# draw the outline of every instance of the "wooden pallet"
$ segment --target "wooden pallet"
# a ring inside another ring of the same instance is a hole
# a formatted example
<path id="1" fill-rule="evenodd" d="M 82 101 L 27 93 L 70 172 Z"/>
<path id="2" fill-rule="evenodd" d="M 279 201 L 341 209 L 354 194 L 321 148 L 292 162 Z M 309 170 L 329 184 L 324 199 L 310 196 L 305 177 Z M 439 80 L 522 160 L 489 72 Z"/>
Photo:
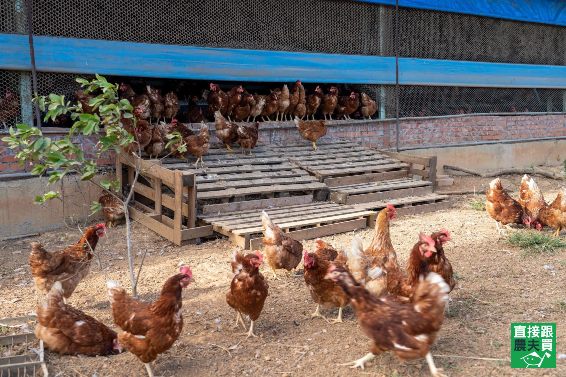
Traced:
<path id="1" fill-rule="evenodd" d="M 227 153 L 225 148 L 211 148 L 204 161 L 206 167 L 195 169 L 193 159 L 186 161 L 167 159 L 162 162 L 162 167 L 173 170 L 180 170 L 184 173 L 195 175 L 198 189 L 196 195 L 198 212 L 203 214 L 228 212 L 244 209 L 265 208 L 269 206 L 275 206 L 304 203 L 306 198 L 311 197 L 321 191 L 327 191 L 327 186 L 320 182 L 306 171 L 297 167 L 279 152 L 274 150 L 269 146 L 258 146 L 253 151 L 253 155 L 243 155 L 237 151 L 233 153 Z"/>
<path id="2" fill-rule="evenodd" d="M 37 339 L 33 332 L 29 332 L 26 328 L 31 326 L 32 330 L 36 320 L 35 316 L 29 316 L 0 319 L 0 328 L 6 328 L 15 334 L 0 336 L 0 349 L 2 349 L 2 355 L 0 358 L 0 377 L 19 376 L 48 376 L 48 372 L 45 360 L 44 345 L 42 340 Z"/>
<path id="3" fill-rule="evenodd" d="M 285 146 L 279 146 L 273 147 L 273 151 L 283 153 L 290 161 L 299 167 L 309 172 L 323 182 L 331 178 L 365 174 L 377 174 L 403 170 L 407 170 L 409 165 L 394 158 L 388 156 L 379 151 L 363 147 L 358 144 L 349 141 L 341 140 L 327 140 L 317 144 L 319 149 L 314 152 L 311 145 Z"/>
<path id="4" fill-rule="evenodd" d="M 184 241 L 212 235 L 212 226 L 196 226 L 196 187 L 194 174 L 177 170 L 168 169 L 162 166 L 160 160 L 145 160 L 126 155 L 122 153 L 116 157 L 116 167 L 117 177 L 121 187 L 133 184 L 135 194 L 133 202 L 129 208 L 130 217 L 179 246 Z M 135 173 L 136 168 L 140 170 L 140 176 L 134 185 Z"/>
<path id="5" fill-rule="evenodd" d="M 432 183 L 429 181 L 405 177 L 382 181 L 378 181 L 340 186 L 330 188 L 330 200 L 336 203 L 351 204 L 355 204 L 371 202 L 400 198 L 408 196 L 418 196 L 432 193 Z"/>
<path id="6" fill-rule="evenodd" d="M 311 202 L 303 204 L 290 206 L 270 208 L 266 210 L 273 222 L 280 226 L 282 230 L 297 240 L 311 239 L 324 236 L 366 228 L 369 224 L 370 218 L 374 218 L 375 212 L 350 206 L 326 202 Z M 260 210 L 252 210 L 216 215 L 203 216 L 202 220 L 212 224 L 214 230 L 226 236 L 237 245 L 246 249 L 256 249 L 261 247 L 262 227 Z"/>

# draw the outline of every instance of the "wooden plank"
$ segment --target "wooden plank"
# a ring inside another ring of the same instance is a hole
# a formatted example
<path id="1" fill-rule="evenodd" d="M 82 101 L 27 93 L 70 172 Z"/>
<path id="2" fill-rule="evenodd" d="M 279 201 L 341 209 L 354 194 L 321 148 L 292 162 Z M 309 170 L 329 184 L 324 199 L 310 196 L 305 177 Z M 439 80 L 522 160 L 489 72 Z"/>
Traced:
<path id="1" fill-rule="evenodd" d="M 325 189 L 326 185 L 320 182 L 315 182 L 300 184 L 292 184 L 288 185 L 282 184 L 241 188 L 231 188 L 219 191 L 215 191 L 197 192 L 197 200 L 204 200 L 235 197 L 239 196 L 263 194 L 269 193 L 282 192 L 305 191 Z"/>
<path id="2" fill-rule="evenodd" d="M 226 221 L 235 220 L 243 218 L 250 218 L 250 217 L 259 219 L 262 211 L 266 211 L 271 216 L 296 212 L 307 212 L 324 208 L 339 208 L 340 206 L 334 203 L 326 202 L 311 202 L 308 203 L 288 206 L 265 208 L 260 210 L 256 209 L 248 211 L 243 211 L 200 217 L 204 220 L 209 222 Z M 238 202 L 242 204 L 247 202 Z"/>
<path id="3" fill-rule="evenodd" d="M 153 199 L 155 203 L 154 204 L 154 210 L 156 214 L 161 215 L 162 211 L 162 180 L 158 178 L 153 178 L 154 192 L 154 197 Z"/>
<path id="4" fill-rule="evenodd" d="M 237 246 L 241 248 L 246 249 L 249 247 L 249 242 L 250 238 L 249 235 L 237 235 L 219 226 L 213 226 L 213 230 L 216 232 L 228 237 L 229 240 Z"/>
<path id="5" fill-rule="evenodd" d="M 217 168 L 224 167 L 224 168 L 242 165 L 272 165 L 288 161 L 285 157 L 272 157 L 270 158 L 256 158 L 229 160 L 231 159 L 207 160 L 205 157 L 204 163 L 205 169 L 212 168 Z M 192 169 L 194 164 L 191 164 L 189 159 L 189 162 L 168 164 L 166 167 L 173 170 L 176 169 L 181 169 L 185 170 L 189 168 Z"/>
<path id="6" fill-rule="evenodd" d="M 310 219 L 293 222 L 286 222 L 278 224 L 282 229 L 305 226 L 328 223 L 337 222 L 344 220 L 348 220 L 360 217 L 368 216 L 374 213 L 372 211 L 358 211 L 354 212 L 346 213 L 327 217 L 317 217 Z M 249 227 L 251 228 L 237 229 L 233 231 L 236 234 L 251 234 L 263 231 L 261 227 Z"/>
<path id="7" fill-rule="evenodd" d="M 373 156 L 378 158 L 382 158 L 385 156 L 374 150 L 365 149 L 359 150 L 352 151 L 351 149 L 347 149 L 347 150 L 339 152 L 339 157 L 343 158 L 350 157 L 369 156 Z M 324 155 L 303 155 L 301 161 L 317 161 L 325 158 Z M 298 157 L 293 155 L 292 158 L 294 159 Z"/>
<path id="8" fill-rule="evenodd" d="M 355 175 L 351 176 L 339 177 L 330 177 L 325 179 L 324 182 L 331 188 L 338 186 L 341 186 L 355 184 L 367 183 L 392 179 L 407 177 L 407 170 L 397 170 L 393 171 L 378 173 L 371 173 Z"/>
<path id="9" fill-rule="evenodd" d="M 373 167 L 395 163 L 398 163 L 398 161 L 390 159 L 384 159 L 382 160 L 354 161 L 351 161 L 343 163 L 329 163 L 321 165 L 313 165 L 303 164 L 299 161 L 295 161 L 298 165 L 307 170 L 316 173 L 321 166 L 324 170 L 333 169 L 347 169 L 351 168 L 369 166 Z"/>
<path id="10" fill-rule="evenodd" d="M 375 183 L 355 185 L 343 187 L 334 188 L 332 191 L 353 195 L 358 194 L 382 191 L 387 191 L 406 188 L 426 186 L 430 186 L 432 183 L 428 181 L 409 179 L 402 178 L 402 179 L 379 182 Z"/>
<path id="11" fill-rule="evenodd" d="M 262 171 L 244 173 L 234 174 L 230 172 L 226 173 L 201 175 L 196 177 L 197 184 L 202 188 L 202 184 L 220 181 L 233 181 L 253 179 L 272 178 L 284 178 L 297 177 L 309 175 L 306 171 L 299 168 L 296 168 L 291 170 L 271 171 L 266 172 Z"/>
<path id="12" fill-rule="evenodd" d="M 396 190 L 388 191 L 347 196 L 345 200 L 344 199 L 345 204 L 355 204 L 371 202 L 376 201 L 381 201 L 395 199 L 404 197 L 409 196 L 421 196 L 426 195 L 432 193 L 432 186 L 426 186 L 424 187 L 416 187 Z"/>
<path id="13" fill-rule="evenodd" d="M 232 181 L 219 181 L 211 183 L 202 183 L 198 185 L 198 192 L 217 191 L 235 188 L 244 188 L 257 186 L 276 185 L 301 184 L 304 183 L 318 182 L 315 177 L 308 175 L 303 175 L 296 177 L 270 178 L 253 179 Z"/>
<path id="14" fill-rule="evenodd" d="M 149 175 L 156 178 L 160 178 L 165 184 L 172 186 L 174 185 L 174 173 L 169 169 L 163 167 L 153 162 L 149 162 L 144 160 L 135 158 L 131 155 L 127 155 L 124 153 L 120 153 L 118 156 L 123 164 L 133 167 L 139 166 L 140 170 L 140 173 Z M 136 166 L 136 162 L 139 164 Z"/>
<path id="15" fill-rule="evenodd" d="M 399 208 L 397 212 L 399 216 L 413 215 L 431 212 L 448 209 L 452 207 L 452 203 L 448 200 L 439 201 L 439 202 L 420 204 L 412 206 Z"/>
<path id="16" fill-rule="evenodd" d="M 427 167 L 431 166 L 430 165 L 430 161 L 431 157 L 424 157 L 411 155 L 403 153 L 396 152 L 390 151 L 379 151 L 382 153 L 403 162 L 410 163 L 418 164 Z"/>
<path id="17" fill-rule="evenodd" d="M 379 210 L 385 208 L 387 204 L 391 204 L 397 207 L 412 205 L 416 203 L 420 203 L 435 202 L 443 200 L 448 198 L 448 196 L 434 193 L 422 196 L 408 197 L 393 199 L 385 201 L 380 201 L 351 205 L 355 208 L 360 209 L 369 209 Z"/>
<path id="18" fill-rule="evenodd" d="M 197 204 L 197 187 L 195 183 L 194 174 L 190 174 L 193 178 L 193 183 L 187 186 L 187 205 L 186 203 L 187 209 L 187 227 L 194 228 L 196 224 Z M 184 215 L 184 209 L 185 205 L 183 203 L 182 208 L 182 212 Z M 187 173 L 184 173 L 183 176 L 187 175 Z"/>
<path id="19" fill-rule="evenodd" d="M 187 172 L 194 173 L 195 175 L 199 175 L 214 174 L 230 172 L 230 173 L 247 172 L 267 172 L 287 170 L 292 170 L 296 169 L 296 166 L 288 162 L 284 162 L 280 164 L 266 165 L 243 165 L 231 167 L 228 171 L 226 168 L 214 168 L 194 169 L 181 169 L 179 166 L 178 169 Z"/>
<path id="20" fill-rule="evenodd" d="M 299 241 L 318 238 L 332 235 L 342 233 L 363 229 L 367 227 L 367 219 L 363 218 L 329 224 L 318 227 L 303 229 L 292 231 L 286 234 Z M 262 248 L 262 238 L 252 238 L 250 241 L 250 249 L 254 250 Z"/>
<path id="21" fill-rule="evenodd" d="M 325 169 L 317 170 L 315 174 L 320 177 L 323 178 L 331 176 L 349 175 L 358 173 L 375 172 L 381 172 L 406 168 L 408 165 L 404 163 L 395 163 L 393 164 L 380 165 L 372 166 L 364 166 L 348 168 L 340 169 Z"/>
<path id="22" fill-rule="evenodd" d="M 430 158 L 429 171 L 428 179 L 433 183 L 433 192 L 436 191 L 437 185 L 437 156 L 435 155 Z"/>
<path id="23" fill-rule="evenodd" d="M 213 227 L 210 225 L 205 225 L 207 226 L 194 227 L 187 229 L 183 229 L 181 232 L 181 240 L 184 241 L 205 237 L 211 236 L 214 234 Z"/>
<path id="24" fill-rule="evenodd" d="M 215 204 L 205 205 L 202 207 L 203 217 L 199 217 L 208 222 L 206 215 L 209 215 L 221 213 L 228 213 L 238 211 L 242 211 L 284 206 L 300 205 L 303 204 L 312 203 L 313 199 L 312 194 L 310 195 L 306 195 L 286 197 L 275 198 L 254 200 L 229 203 Z"/>
<path id="25" fill-rule="evenodd" d="M 373 162 L 380 161 L 386 161 L 383 163 L 398 162 L 397 160 L 391 159 L 386 157 L 374 156 L 363 156 L 349 157 L 335 156 L 333 157 L 329 155 L 327 158 L 322 158 L 314 160 L 307 160 L 300 157 L 293 157 L 289 158 L 289 160 L 298 164 L 301 166 L 312 168 L 314 169 L 318 166 L 325 165 L 348 164 Z"/>
<path id="26" fill-rule="evenodd" d="M 304 219 L 311 217 L 329 216 L 336 214 L 351 212 L 353 208 L 342 206 L 319 206 L 321 207 L 298 208 L 278 213 L 267 211 L 272 221 L 276 224 L 283 222 L 287 222 Z M 223 218 L 210 221 L 216 225 L 220 225 L 230 229 L 236 229 L 246 227 L 261 226 L 261 213 L 259 212 L 253 215 L 248 215 L 243 217 L 226 219 Z"/>
<path id="27" fill-rule="evenodd" d="M 146 214 L 140 211 L 133 207 L 130 207 L 129 212 L 133 220 L 137 221 L 162 237 L 180 246 L 180 237 L 176 237 L 175 234 L 174 229 L 152 218 Z"/>
<path id="28" fill-rule="evenodd" d="M 183 206 L 183 186 L 182 171 L 175 171 L 174 197 L 174 209 L 173 207 L 174 215 L 174 220 L 173 228 L 174 232 L 173 236 L 175 240 L 174 242 L 180 245 L 182 241 L 181 235 L 181 231 L 183 223 L 183 212 L 182 214 Z"/>

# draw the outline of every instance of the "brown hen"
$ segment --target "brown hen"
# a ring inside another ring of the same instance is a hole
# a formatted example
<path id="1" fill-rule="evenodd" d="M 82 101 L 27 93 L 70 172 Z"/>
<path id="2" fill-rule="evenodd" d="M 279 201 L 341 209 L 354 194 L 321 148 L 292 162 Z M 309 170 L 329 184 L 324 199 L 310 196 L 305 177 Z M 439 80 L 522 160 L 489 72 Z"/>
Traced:
<path id="1" fill-rule="evenodd" d="M 295 124 L 301 136 L 305 139 L 312 142 L 313 149 L 315 152 L 318 148 L 316 142 L 322 137 L 326 135 L 327 131 L 327 127 L 325 121 L 319 120 L 301 120 L 296 116 L 294 119 Z"/>
<path id="2" fill-rule="evenodd" d="M 268 264 L 272 270 L 274 278 L 277 278 L 275 269 L 285 269 L 288 271 L 295 269 L 301 261 L 303 253 L 303 245 L 298 241 L 290 237 L 283 233 L 279 226 L 273 223 L 266 212 L 263 210 L 261 217 L 262 221 L 264 253 Z"/>

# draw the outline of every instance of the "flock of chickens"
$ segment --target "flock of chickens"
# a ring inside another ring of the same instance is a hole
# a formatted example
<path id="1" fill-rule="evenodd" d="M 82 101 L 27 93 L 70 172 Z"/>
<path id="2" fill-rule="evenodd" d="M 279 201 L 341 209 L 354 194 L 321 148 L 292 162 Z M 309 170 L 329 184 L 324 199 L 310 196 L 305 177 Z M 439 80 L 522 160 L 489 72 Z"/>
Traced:
<path id="1" fill-rule="evenodd" d="M 349 250 L 339 251 L 321 240 L 317 240 L 314 252 L 304 250 L 302 243 L 287 236 L 263 211 L 262 216 L 264 250 L 245 254 L 236 251 L 231 261 L 233 276 L 226 298 L 227 304 L 236 311 L 236 326 L 241 325 L 246 328 L 243 316 L 249 316 L 250 324 L 247 335 L 255 337 L 254 324 L 260 316 L 269 291 L 268 283 L 259 269 L 265 259 L 277 279 L 276 269 L 295 270 L 303 260 L 305 282 L 317 307 L 312 317 L 321 316 L 320 308 L 339 308 L 338 318 L 333 322 L 342 322 L 342 309 L 350 304 L 354 309 L 363 332 L 374 342 L 369 353 L 351 364 L 362 369 L 366 363 L 382 352 L 391 351 L 402 359 L 426 358 L 432 375 L 436 377 L 442 376 L 440 370 L 436 368 L 429 350 L 442 324 L 449 293 L 455 285 L 451 264 L 444 254 L 443 245 L 452 238 L 447 230 L 441 230 L 429 236 L 421 233 L 411 252 L 405 271 L 400 268 L 390 236 L 390 221 L 396 217 L 396 209 L 389 205 L 377 215 L 374 237 L 366 249 L 360 237 L 355 237 Z M 183 328 L 182 303 L 182 290 L 192 282 L 192 272 L 188 266 L 180 266 L 180 272 L 166 280 L 156 301 L 148 303 L 130 297 L 116 281 L 107 281 L 108 292 L 114 323 L 123 330 L 118 334 L 102 323 L 66 302 L 80 282 L 88 273 L 98 240 L 106 233 L 105 223 L 87 228 L 78 243 L 58 251 L 48 252 L 37 242 L 32 243 L 29 262 L 37 291 L 46 294 L 42 303 L 38 305 L 36 334 L 50 351 L 71 355 L 110 355 L 126 350 L 137 356 L 145 365 L 149 375 L 153 376 L 150 364 L 160 354 L 168 350 L 179 337 Z"/>
<path id="2" fill-rule="evenodd" d="M 558 237 L 561 230 L 566 228 L 566 187 L 563 187 L 558 193 L 555 199 L 550 205 L 546 203 L 542 192 L 532 177 L 525 174 L 522 178 L 519 190 L 519 196 L 518 200 L 513 199 L 505 190 L 502 185 L 501 180 L 497 178 L 490 182 L 489 188 L 486 194 L 486 210 L 491 217 L 496 221 L 497 228 L 501 235 L 503 231 L 500 225 L 517 224 L 522 224 L 529 228 L 540 230 L 545 226 L 555 229 L 554 235 Z"/>

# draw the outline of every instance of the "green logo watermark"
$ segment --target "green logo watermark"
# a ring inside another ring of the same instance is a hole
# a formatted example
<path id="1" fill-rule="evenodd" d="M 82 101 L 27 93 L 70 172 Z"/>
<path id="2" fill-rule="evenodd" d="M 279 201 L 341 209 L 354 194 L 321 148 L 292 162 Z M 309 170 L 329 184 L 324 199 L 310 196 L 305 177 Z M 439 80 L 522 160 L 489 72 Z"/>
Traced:
<path id="1" fill-rule="evenodd" d="M 511 368 L 556 368 L 556 323 L 511 323 Z"/>

